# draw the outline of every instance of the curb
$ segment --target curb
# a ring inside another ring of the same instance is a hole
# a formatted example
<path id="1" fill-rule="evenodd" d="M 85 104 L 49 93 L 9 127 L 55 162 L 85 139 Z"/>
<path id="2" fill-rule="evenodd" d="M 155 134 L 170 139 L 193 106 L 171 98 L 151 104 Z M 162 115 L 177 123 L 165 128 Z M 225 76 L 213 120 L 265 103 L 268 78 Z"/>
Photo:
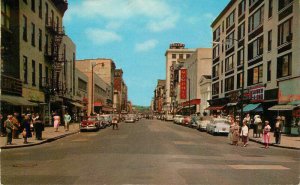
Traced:
<path id="1" fill-rule="evenodd" d="M 300 148 L 287 146 L 278 145 L 273 143 L 269 144 L 269 146 L 275 146 L 273 147 L 283 148 L 296 150 L 300 150 Z M 249 138 L 249 141 L 252 141 L 263 145 L 265 144 L 261 141 L 256 140 L 251 138 Z"/>
<path id="2" fill-rule="evenodd" d="M 18 148 L 27 147 L 39 145 L 52 142 L 59 139 L 72 135 L 79 133 L 81 131 L 76 131 L 74 132 L 73 132 L 65 134 L 51 138 L 46 139 L 40 142 L 36 143 L 20 145 L 14 145 L 6 146 L 2 146 L 1 149 L 5 149 Z"/>

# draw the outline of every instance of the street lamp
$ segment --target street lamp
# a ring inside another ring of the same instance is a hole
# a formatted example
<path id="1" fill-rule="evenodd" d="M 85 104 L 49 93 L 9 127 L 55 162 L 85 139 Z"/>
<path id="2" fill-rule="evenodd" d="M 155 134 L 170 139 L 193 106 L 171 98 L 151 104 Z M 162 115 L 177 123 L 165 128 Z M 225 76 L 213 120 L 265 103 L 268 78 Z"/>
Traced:
<path id="1" fill-rule="evenodd" d="M 92 94 L 91 109 L 91 114 L 95 113 L 94 112 L 94 69 L 96 66 L 102 64 L 100 65 L 104 66 L 104 63 L 95 63 L 97 64 L 93 63 L 92 64 Z"/>
<path id="2" fill-rule="evenodd" d="M 239 122 L 240 120 L 240 126 L 242 126 L 243 122 L 243 112 L 244 96 L 244 51 L 245 53 L 244 48 L 244 43 L 242 46 L 243 53 L 242 66 L 242 80 L 241 95 L 240 103 L 241 103 L 240 119 Z M 238 44 L 239 42 L 240 41 L 234 38 L 226 38 L 227 42 L 229 40 L 236 41 Z M 220 42 L 211 42 L 214 44 L 220 44 Z"/>

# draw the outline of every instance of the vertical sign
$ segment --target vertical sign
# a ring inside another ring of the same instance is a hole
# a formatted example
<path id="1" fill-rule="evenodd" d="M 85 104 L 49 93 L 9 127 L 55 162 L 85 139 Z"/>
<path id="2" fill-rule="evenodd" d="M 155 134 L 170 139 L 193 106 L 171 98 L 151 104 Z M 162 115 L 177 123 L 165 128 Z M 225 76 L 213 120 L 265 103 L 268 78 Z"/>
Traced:
<path id="1" fill-rule="evenodd" d="M 187 69 L 181 69 L 180 72 L 181 72 L 180 76 L 181 74 L 180 79 L 180 98 L 182 99 L 186 99 L 187 97 Z"/>
<path id="2" fill-rule="evenodd" d="M 173 97 L 174 87 L 174 65 L 171 65 L 170 68 L 170 97 Z"/>

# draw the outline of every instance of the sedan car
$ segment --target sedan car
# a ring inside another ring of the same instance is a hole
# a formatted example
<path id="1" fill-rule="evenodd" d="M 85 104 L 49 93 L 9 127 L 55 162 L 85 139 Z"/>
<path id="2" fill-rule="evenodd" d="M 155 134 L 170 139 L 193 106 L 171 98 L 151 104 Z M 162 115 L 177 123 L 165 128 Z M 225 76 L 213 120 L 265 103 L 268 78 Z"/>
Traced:
<path id="1" fill-rule="evenodd" d="M 135 121 L 135 115 L 133 114 L 128 114 L 125 119 L 125 122 L 128 123 L 134 123 Z"/>
<path id="2" fill-rule="evenodd" d="M 184 117 L 181 115 L 175 115 L 174 118 L 174 123 L 178 124 L 182 124 Z"/>
<path id="3" fill-rule="evenodd" d="M 80 126 L 80 131 L 87 131 L 92 130 L 96 131 L 100 129 L 101 125 L 101 121 L 96 118 L 98 117 L 94 116 L 89 116 L 85 118 L 81 121 Z"/>
<path id="4" fill-rule="evenodd" d="M 183 121 L 182 119 L 182 124 L 185 126 L 189 126 L 191 122 L 191 117 L 189 116 L 184 116 Z"/>
<path id="5" fill-rule="evenodd" d="M 228 119 L 220 118 L 215 118 L 213 119 L 208 123 L 206 128 L 208 133 L 210 133 L 215 135 L 216 134 L 227 134 L 229 133 L 230 125 L 230 121 L 229 123 Z"/>
<path id="6" fill-rule="evenodd" d="M 205 116 L 200 119 L 202 120 L 198 120 L 197 123 L 197 129 L 201 131 L 206 131 L 207 127 L 207 123 L 208 125 L 211 121 L 212 119 L 213 118 L 209 116 Z"/>

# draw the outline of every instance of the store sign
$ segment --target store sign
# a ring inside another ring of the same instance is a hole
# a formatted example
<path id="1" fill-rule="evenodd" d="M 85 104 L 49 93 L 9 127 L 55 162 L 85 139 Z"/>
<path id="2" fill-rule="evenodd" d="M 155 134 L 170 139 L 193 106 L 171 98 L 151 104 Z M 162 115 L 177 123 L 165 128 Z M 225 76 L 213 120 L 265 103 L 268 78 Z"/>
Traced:
<path id="1" fill-rule="evenodd" d="M 174 65 L 171 65 L 170 68 L 170 97 L 173 97 L 174 95 Z"/>
<path id="2" fill-rule="evenodd" d="M 187 69 L 181 69 L 180 72 L 180 96 L 181 99 L 186 99 L 187 97 Z"/>
<path id="3" fill-rule="evenodd" d="M 264 100 L 264 88 L 266 87 L 262 86 L 257 86 L 259 87 L 254 87 L 249 90 L 250 94 L 251 101 L 254 102 L 263 102 Z"/>

